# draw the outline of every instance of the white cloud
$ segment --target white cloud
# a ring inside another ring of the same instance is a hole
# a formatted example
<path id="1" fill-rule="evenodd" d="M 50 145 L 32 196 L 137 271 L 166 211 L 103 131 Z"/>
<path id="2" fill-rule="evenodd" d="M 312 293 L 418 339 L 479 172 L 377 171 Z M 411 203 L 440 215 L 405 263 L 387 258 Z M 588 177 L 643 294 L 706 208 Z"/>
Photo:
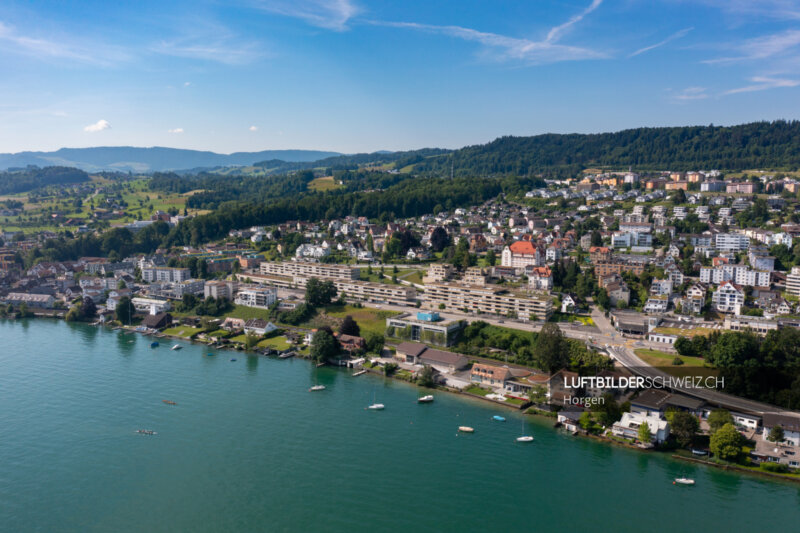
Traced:
<path id="1" fill-rule="evenodd" d="M 579 22 L 586 16 L 591 13 L 599 7 L 603 0 L 592 0 L 592 3 L 580 13 L 572 17 L 566 22 L 558 26 L 554 27 L 548 32 L 546 40 L 548 42 L 557 42 L 560 38 L 570 27 Z"/>
<path id="2" fill-rule="evenodd" d="M 689 27 L 678 31 L 661 41 L 652 45 L 637 50 L 629 55 L 628 58 L 633 57 L 645 53 L 654 49 L 665 45 L 672 41 L 683 37 L 695 28 Z"/>
<path id="3" fill-rule="evenodd" d="M 258 130 L 258 127 L 254 125 L 251 125 L 248 129 L 250 130 L 248 131 L 254 132 Z"/>
<path id="4" fill-rule="evenodd" d="M 88 125 L 84 127 L 84 131 L 92 133 L 101 131 L 112 128 L 110 124 L 107 120 L 101 119 L 96 122 L 96 123 Z"/>
<path id="5" fill-rule="evenodd" d="M 348 22 L 361 11 L 351 0 L 262 0 L 254 3 L 260 9 L 281 15 L 301 19 L 314 26 L 337 31 L 344 31 L 348 29 Z"/>
<path id="6" fill-rule="evenodd" d="M 735 44 L 730 47 L 738 52 L 737 56 L 719 58 L 704 61 L 704 63 L 712 64 L 719 63 L 728 63 L 749 60 L 758 60 L 770 58 L 787 52 L 800 45 L 800 30 L 788 30 L 780 33 L 749 39 L 740 44 Z"/>
<path id="7" fill-rule="evenodd" d="M 151 51 L 164 55 L 193 59 L 211 61 L 229 65 L 243 65 L 251 63 L 263 55 L 257 44 L 253 42 L 245 43 L 233 43 L 226 39 L 211 40 L 193 39 L 180 39 L 169 41 L 162 41 L 151 47 Z M 184 87 L 189 86 L 184 83 Z"/>
<path id="8" fill-rule="evenodd" d="M 753 92 L 777 88 L 788 88 L 800 86 L 800 80 L 785 79 L 765 77 L 753 77 L 749 79 L 753 84 L 729 90 L 723 93 L 723 95 L 729 95 L 748 92 Z"/>
<path id="9" fill-rule="evenodd" d="M 167 130 L 169 132 L 167 133 L 176 134 L 180 134 L 184 133 L 184 129 L 182 128 L 176 128 Z"/>
<path id="10" fill-rule="evenodd" d="M 444 35 L 464 40 L 477 42 L 496 52 L 494 58 L 501 61 L 510 60 L 519 60 L 534 64 L 540 64 L 571 60 L 600 59 L 609 57 L 604 53 L 584 47 L 558 44 L 560 39 L 566 31 L 600 6 L 603 0 L 592 0 L 591 4 L 580 13 L 572 17 L 566 22 L 550 29 L 544 40 L 538 41 L 522 38 L 517 38 L 458 26 L 448 25 L 444 26 L 409 22 L 394 22 L 368 21 L 374 25 L 411 29 Z"/>
<path id="11" fill-rule="evenodd" d="M 606 58 L 606 54 L 582 47 L 563 45 L 548 41 L 535 41 L 495 34 L 457 26 L 441 26 L 406 22 L 391 23 L 373 22 L 373 24 L 412 29 L 445 35 L 468 41 L 474 41 L 495 50 L 500 50 L 495 59 L 502 60 L 521 60 L 536 64 L 573 60 Z"/>
<path id="12" fill-rule="evenodd" d="M 187 87 L 191 85 L 191 82 L 189 81 L 185 81 L 187 82 L 184 82 L 183 86 L 186 87 Z"/>
<path id="13" fill-rule="evenodd" d="M 129 60 L 130 56 L 127 52 L 117 47 L 104 44 L 71 42 L 68 37 L 62 36 L 55 40 L 50 40 L 21 34 L 17 29 L 0 21 L 0 43 L 4 43 L 8 46 L 0 46 L 4 52 L 8 51 L 17 53 L 43 60 L 53 59 L 104 66 L 112 66 L 120 62 Z"/>
<path id="14" fill-rule="evenodd" d="M 708 98 L 709 96 L 706 88 L 702 87 L 688 87 L 677 93 L 672 96 L 675 100 L 684 101 L 696 100 Z"/>
<path id="15" fill-rule="evenodd" d="M 720 9 L 726 13 L 748 21 L 755 17 L 774 19 L 792 19 L 796 20 L 800 19 L 800 7 L 796 0 L 690 0 L 694 4 L 700 3 L 712 6 Z"/>

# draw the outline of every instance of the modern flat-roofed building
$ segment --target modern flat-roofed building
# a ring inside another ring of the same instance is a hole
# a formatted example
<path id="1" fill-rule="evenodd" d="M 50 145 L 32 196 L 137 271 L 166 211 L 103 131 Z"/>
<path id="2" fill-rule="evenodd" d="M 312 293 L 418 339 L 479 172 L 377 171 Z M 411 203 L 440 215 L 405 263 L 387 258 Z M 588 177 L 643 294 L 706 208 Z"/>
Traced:
<path id="1" fill-rule="evenodd" d="M 370 302 L 381 303 L 387 303 L 401 305 L 408 305 L 414 303 L 416 299 L 416 287 L 410 286 L 389 284 L 360 281 L 349 281 L 341 279 L 321 278 L 317 278 L 323 281 L 332 281 L 340 297 L 343 293 L 347 299 Z M 295 286 L 299 287 L 304 287 L 310 278 L 300 277 L 294 277 Z"/>
<path id="2" fill-rule="evenodd" d="M 141 270 L 142 278 L 145 281 L 149 283 L 156 282 L 180 282 L 191 279 L 191 271 L 187 268 L 165 267 L 146 267 Z"/>
<path id="3" fill-rule="evenodd" d="M 394 328 L 394 337 L 412 341 L 420 341 L 438 345 L 447 346 L 455 343 L 459 333 L 466 325 L 466 321 L 462 320 L 444 317 L 437 312 L 417 312 L 416 314 L 408 313 L 386 318 L 387 329 Z"/>
<path id="4" fill-rule="evenodd" d="M 453 273 L 454 267 L 449 264 L 440 264 L 431 264 L 425 277 L 423 277 L 423 283 L 440 282 L 448 280 Z"/>
<path id="5" fill-rule="evenodd" d="M 277 300 L 277 288 L 273 287 L 248 287 L 239 289 L 236 295 L 235 302 L 238 305 L 242 305 L 247 307 L 260 308 L 266 309 L 272 306 Z"/>
<path id="6" fill-rule="evenodd" d="M 260 273 L 263 274 L 293 277 L 297 276 L 339 279 L 350 280 L 358 280 L 360 277 L 360 268 L 343 265 L 318 263 L 305 261 L 287 261 L 285 262 L 265 262 L 260 265 Z"/>
<path id="7" fill-rule="evenodd" d="M 472 312 L 496 314 L 506 316 L 514 315 L 518 317 L 527 319 L 532 316 L 545 321 L 552 315 L 552 303 L 549 296 L 524 296 L 513 293 L 501 286 L 494 285 L 480 286 L 471 286 L 453 283 L 436 283 L 425 285 L 425 295 L 429 306 L 434 309 L 443 304 L 446 309 L 465 309 Z"/>
<path id="8" fill-rule="evenodd" d="M 227 281 L 206 281 L 204 288 L 204 297 L 207 298 L 212 297 L 217 300 L 223 298 L 230 300 L 232 300 L 236 291 L 238 284 L 237 282 Z"/>

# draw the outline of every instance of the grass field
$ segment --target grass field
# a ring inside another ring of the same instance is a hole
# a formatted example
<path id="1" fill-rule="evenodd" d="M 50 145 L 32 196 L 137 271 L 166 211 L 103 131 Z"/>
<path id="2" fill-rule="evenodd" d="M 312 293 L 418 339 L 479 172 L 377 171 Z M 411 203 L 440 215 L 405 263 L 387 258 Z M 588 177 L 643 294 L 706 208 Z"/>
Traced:
<path id="1" fill-rule="evenodd" d="M 706 366 L 704 358 L 683 356 L 649 349 L 637 349 L 634 353 L 649 365 L 657 367 L 665 372 L 677 377 L 688 376 L 717 376 L 719 371 Z M 684 365 L 673 365 L 672 362 L 676 357 L 683 361 Z"/>
<path id="2" fill-rule="evenodd" d="M 338 322 L 349 314 L 358 323 L 362 336 L 369 332 L 383 334 L 386 328 L 386 318 L 400 314 L 400 313 L 393 311 L 380 310 L 366 307 L 360 308 L 356 308 L 351 305 L 339 306 L 333 305 L 324 308 L 323 312 L 325 316 L 335 319 Z M 319 316 L 311 320 L 312 324 L 316 321 L 325 318 Z"/>
<path id="3" fill-rule="evenodd" d="M 186 338 L 190 338 L 197 333 L 201 332 L 203 330 L 200 328 L 195 328 L 187 326 L 179 326 L 177 327 L 169 328 L 163 331 L 164 334 Z"/>
<path id="4" fill-rule="evenodd" d="M 261 341 L 256 345 L 261 348 L 269 347 L 278 350 L 286 350 L 291 346 L 288 340 L 285 336 L 276 336 Z"/>
<path id="5" fill-rule="evenodd" d="M 269 311 L 265 309 L 254 308 L 240 305 L 235 305 L 233 310 L 225 313 L 226 317 L 238 318 L 246 320 L 254 318 L 258 318 L 266 320 L 270 320 L 269 315 Z"/>
<path id="6" fill-rule="evenodd" d="M 332 176 L 328 176 L 326 177 L 322 177 L 316 178 L 309 183 L 308 186 L 309 189 L 317 191 L 325 191 L 338 189 L 344 186 L 336 182 Z"/>

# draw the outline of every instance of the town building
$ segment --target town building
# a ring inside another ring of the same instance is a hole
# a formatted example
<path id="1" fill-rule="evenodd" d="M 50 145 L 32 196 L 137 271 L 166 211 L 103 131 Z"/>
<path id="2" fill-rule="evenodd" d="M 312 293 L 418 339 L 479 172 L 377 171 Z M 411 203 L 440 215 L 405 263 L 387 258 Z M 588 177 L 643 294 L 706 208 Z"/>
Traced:
<path id="1" fill-rule="evenodd" d="M 392 332 L 389 336 L 411 341 L 417 341 L 444 346 L 450 346 L 457 341 L 459 332 L 466 326 L 466 321 L 458 319 L 446 317 L 437 312 L 417 312 L 416 314 L 408 313 L 386 318 L 387 330 Z"/>
<path id="2" fill-rule="evenodd" d="M 501 256 L 501 266 L 523 269 L 527 266 L 540 266 L 544 264 L 545 258 L 540 248 L 530 241 L 517 241 L 503 249 Z"/>
<path id="3" fill-rule="evenodd" d="M 269 309 L 277 300 L 277 288 L 273 287 L 248 287 L 239 289 L 234 300 L 235 304 L 255 308 Z"/>
<path id="4" fill-rule="evenodd" d="M 284 276 L 292 277 L 296 276 L 309 277 L 327 278 L 349 280 L 358 280 L 360 277 L 360 269 L 357 267 L 351 267 L 346 265 L 328 264 L 303 261 L 288 261 L 284 262 L 264 262 L 259 266 L 261 274 Z"/>
<path id="5" fill-rule="evenodd" d="M 192 278 L 190 269 L 173 267 L 159 266 L 161 267 L 146 267 L 141 270 L 141 275 L 143 280 L 148 283 L 159 282 L 181 282 Z"/>
<path id="6" fill-rule="evenodd" d="M 435 309 L 442 305 L 447 309 L 460 309 L 478 313 L 488 313 L 509 316 L 515 316 L 527 319 L 532 316 L 542 320 L 548 320 L 552 313 L 552 304 L 549 296 L 524 296 L 513 293 L 501 286 L 489 285 L 483 287 L 469 286 L 451 283 L 435 283 L 425 285 L 425 295 L 428 306 Z"/>

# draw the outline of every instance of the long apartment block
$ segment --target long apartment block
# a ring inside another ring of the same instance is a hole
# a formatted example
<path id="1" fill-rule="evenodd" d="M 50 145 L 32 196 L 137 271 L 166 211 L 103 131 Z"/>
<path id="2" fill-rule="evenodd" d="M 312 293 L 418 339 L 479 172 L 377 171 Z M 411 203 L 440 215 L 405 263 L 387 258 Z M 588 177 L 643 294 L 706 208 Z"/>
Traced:
<path id="1" fill-rule="evenodd" d="M 506 316 L 512 313 L 521 318 L 528 318 L 533 314 L 539 319 L 548 319 L 552 313 L 552 303 L 548 296 L 539 297 L 523 296 L 512 293 L 500 286 L 474 286 L 455 283 L 431 283 L 425 285 L 425 293 L 427 302 L 432 308 L 436 308 L 442 304 L 448 309 L 464 309 L 474 312 L 488 313 Z"/>
<path id="2" fill-rule="evenodd" d="M 284 262 L 265 262 L 260 265 L 260 274 L 294 277 L 296 276 L 325 278 L 349 280 L 358 280 L 360 277 L 360 268 L 344 265 L 328 264 L 304 261 L 288 261 Z"/>
<path id="3" fill-rule="evenodd" d="M 319 279 L 333 282 L 339 295 L 344 293 L 348 299 L 355 300 L 403 305 L 407 305 L 415 303 L 416 297 L 416 290 L 413 286 L 399 285 L 337 279 L 319 277 Z M 294 278 L 295 286 L 304 288 L 309 278 L 316 276 L 302 277 L 298 276 Z"/>

